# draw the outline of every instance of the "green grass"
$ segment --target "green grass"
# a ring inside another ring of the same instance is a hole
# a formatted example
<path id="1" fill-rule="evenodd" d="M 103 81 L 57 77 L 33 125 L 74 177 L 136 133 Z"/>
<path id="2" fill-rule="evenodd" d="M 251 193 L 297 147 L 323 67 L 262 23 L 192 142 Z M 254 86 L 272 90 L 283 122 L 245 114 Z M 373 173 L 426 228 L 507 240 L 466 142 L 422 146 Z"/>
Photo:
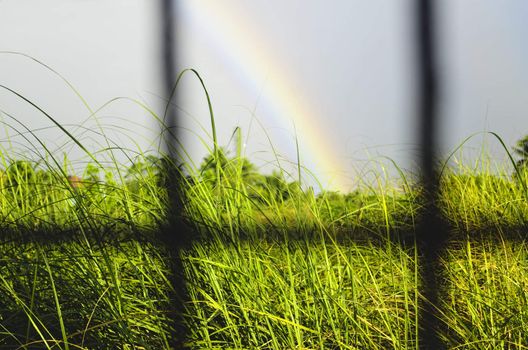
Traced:
<path id="1" fill-rule="evenodd" d="M 296 241 L 286 245 L 245 242 L 233 247 L 220 242 L 213 245 L 197 245 L 185 255 L 186 275 L 192 282 L 190 290 L 191 302 L 188 309 L 188 318 L 191 325 L 193 344 L 201 348 L 302 348 L 319 349 L 367 347 L 372 348 L 403 348 L 415 344 L 416 335 L 412 320 L 416 319 L 414 258 L 400 249 L 389 250 L 372 245 L 349 244 L 345 245 L 334 245 L 321 238 L 318 242 Z"/>
<path id="2" fill-rule="evenodd" d="M 79 166 L 65 156 L 57 156 L 36 133 L 5 114 L 4 125 L 32 145 L 27 149 L 1 148 L 0 205 L 0 349 L 169 349 L 173 343 L 173 291 L 170 253 L 162 244 L 158 232 L 167 222 L 166 166 L 182 171 L 182 184 L 177 189 L 183 199 L 180 217 L 192 230 L 194 242 L 180 252 L 187 291 L 183 314 L 188 330 L 186 346 L 199 349 L 415 349 L 420 346 L 421 257 L 414 241 L 414 232 L 423 207 L 421 191 L 413 176 L 389 160 L 356 177 L 364 180 L 349 194 L 326 192 L 317 195 L 300 185 L 307 171 L 300 164 L 291 174 L 280 166 L 273 175 L 262 175 L 240 152 L 230 157 L 218 144 L 210 100 L 206 94 L 211 113 L 212 137 L 210 153 L 201 165 L 186 157 L 185 149 L 177 146 L 183 165 L 140 149 L 126 151 L 104 135 L 104 124 L 93 114 L 104 141 L 100 149 L 90 151 L 78 129 L 57 124 L 50 114 L 42 114 L 86 154 L 88 164 L 80 174 L 85 180 L 82 188 L 74 190 L 65 177 Z M 443 269 L 440 286 L 441 339 L 452 349 L 522 349 L 528 347 L 528 247 L 524 241 L 526 233 L 528 173 L 509 164 L 494 163 L 484 153 L 477 166 L 470 167 L 457 160 L 457 149 L 442 170 L 439 206 L 450 229 L 450 240 L 440 262 Z M 142 106 L 159 123 L 164 119 L 146 106 Z M 119 164 L 117 153 L 125 154 L 131 163 Z M 21 96 L 22 100 L 39 109 L 37 104 Z M 172 137 L 168 130 L 159 137 Z"/>

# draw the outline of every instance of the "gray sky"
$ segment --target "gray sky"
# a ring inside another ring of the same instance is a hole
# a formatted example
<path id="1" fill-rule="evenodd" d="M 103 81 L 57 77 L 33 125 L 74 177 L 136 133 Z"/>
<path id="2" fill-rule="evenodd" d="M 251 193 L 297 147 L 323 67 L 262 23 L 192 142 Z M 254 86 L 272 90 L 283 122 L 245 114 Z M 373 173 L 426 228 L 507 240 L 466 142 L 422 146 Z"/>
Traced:
<path id="1" fill-rule="evenodd" d="M 178 15 L 179 67 L 195 67 L 204 79 L 213 102 L 220 144 L 227 144 L 234 128 L 240 125 L 245 136 L 246 155 L 268 171 L 275 156 L 267 140 L 269 136 L 283 167 L 296 160 L 295 134 L 299 143 L 301 161 L 326 185 L 343 190 L 358 183 L 358 173 L 369 159 L 374 163 L 382 156 L 393 157 L 403 168 L 411 168 L 415 158 L 413 72 L 411 1 L 340 1 L 292 0 L 288 1 L 268 0 L 181 0 Z M 60 0 L 49 1 L 3 0 L 0 6 L 0 50 L 19 51 L 35 57 L 56 69 L 75 85 L 94 109 L 113 97 L 125 96 L 143 101 L 159 112 L 161 104 L 157 49 L 158 26 L 154 2 L 145 0 L 82 1 Z M 444 0 L 440 9 L 441 41 L 440 73 L 444 89 L 441 104 L 444 151 L 451 149 L 472 133 L 487 130 L 498 132 L 509 146 L 528 132 L 528 123 L 525 114 L 528 107 L 528 48 L 523 39 L 527 34 L 523 24 L 528 17 L 528 4 L 521 0 L 497 2 L 491 0 L 467 1 Z M 0 83 L 16 90 L 40 105 L 61 123 L 76 125 L 91 114 L 60 79 L 24 57 L 0 53 Z M 98 114 L 106 132 L 123 147 L 147 150 L 156 133 L 146 130 L 154 125 L 143 110 L 130 101 L 118 101 Z M 182 80 L 179 106 L 183 112 L 182 127 L 189 129 L 184 139 L 197 163 L 206 151 L 201 142 L 211 145 L 209 119 L 203 93 L 197 81 L 189 75 Z M 0 107 L 32 128 L 48 126 L 50 122 L 8 93 L 0 91 Z M 70 127 L 95 149 L 102 147 L 102 139 L 95 136 L 96 124 L 92 121 L 86 124 L 90 131 Z M 55 129 L 38 133 L 58 151 L 77 152 L 70 148 L 61 148 L 64 137 Z M 494 141 L 488 139 L 494 157 L 503 158 Z M 121 117 L 137 123 L 124 133 Z M 470 146 L 479 148 L 483 139 L 477 138 Z M 112 132 L 112 125 L 121 125 L 118 133 Z"/>

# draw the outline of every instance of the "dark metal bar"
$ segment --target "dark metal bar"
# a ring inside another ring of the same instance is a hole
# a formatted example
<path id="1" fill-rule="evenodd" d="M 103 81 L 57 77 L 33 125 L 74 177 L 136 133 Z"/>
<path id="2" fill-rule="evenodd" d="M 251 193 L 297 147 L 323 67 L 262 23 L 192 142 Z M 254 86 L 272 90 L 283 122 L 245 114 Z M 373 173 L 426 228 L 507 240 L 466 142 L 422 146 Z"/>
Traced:
<path id="1" fill-rule="evenodd" d="M 181 162 L 177 155 L 175 138 L 168 136 L 164 138 L 167 153 L 164 163 L 164 183 L 167 190 L 169 199 L 167 211 L 168 223 L 161 231 L 161 238 L 171 256 L 172 270 L 171 281 L 175 292 L 171 297 L 171 310 L 174 329 L 171 346 L 175 349 L 184 349 L 188 333 L 183 316 L 184 304 L 187 299 L 187 292 L 183 270 L 183 264 L 180 253 L 187 247 L 190 242 L 188 231 L 182 221 L 180 216 L 182 205 L 181 174 L 178 167 Z M 175 25 L 176 9 L 173 0 L 161 0 L 160 7 L 161 28 L 162 74 L 164 93 L 168 99 L 172 98 L 176 75 Z M 176 135 L 175 128 L 178 117 L 174 107 L 174 97 L 167 105 L 163 128 L 168 128 L 171 132 L 162 132 L 162 135 Z"/>
<path id="2" fill-rule="evenodd" d="M 421 306 L 421 349 L 441 349 L 445 347 L 439 337 L 439 317 L 436 307 L 438 303 L 438 290 L 437 275 L 439 271 L 439 258 L 445 234 L 439 224 L 439 218 L 437 204 L 438 188 L 439 182 L 435 168 L 434 160 L 437 147 L 437 80 L 435 66 L 434 25 L 433 0 L 417 0 L 416 6 L 418 57 L 418 114 L 420 126 L 421 166 L 425 209 L 418 230 L 418 242 L 421 252 L 423 267 L 423 295 L 425 299 Z"/>
<path id="3" fill-rule="evenodd" d="M 167 98 L 170 96 L 175 82 L 175 59 L 176 59 L 174 47 L 175 43 L 175 33 L 174 18 L 176 9 L 172 0 L 162 0 L 160 10 L 161 10 L 162 38 L 162 43 L 161 47 L 162 51 L 163 69 L 163 83 Z M 168 113 L 169 121 L 176 123 L 176 114 L 174 113 L 174 109 L 171 108 Z"/>
<path id="4" fill-rule="evenodd" d="M 422 277 L 423 285 L 422 293 L 425 300 L 420 303 L 420 348 L 432 350 L 444 349 L 446 347 L 440 339 L 441 323 L 438 307 L 441 270 L 439 258 L 443 251 L 447 237 L 447 231 L 441 218 L 437 202 L 439 187 L 439 180 L 435 165 L 435 157 L 438 144 L 437 135 L 437 96 L 438 88 L 437 83 L 435 55 L 435 26 L 434 5 L 432 0 L 416 0 L 416 30 L 418 79 L 417 80 L 417 101 L 421 150 L 420 159 L 425 208 L 417 232 L 417 239 L 423 271 Z"/>
<path id="5" fill-rule="evenodd" d="M 417 0 L 417 37 L 419 61 L 418 62 L 419 75 L 418 88 L 419 108 L 421 147 L 422 151 L 421 158 L 422 173 L 424 185 L 430 186 L 426 188 L 432 189 L 436 181 L 433 159 L 437 143 L 436 136 L 436 98 L 437 86 L 434 57 L 434 30 L 432 0 Z"/>

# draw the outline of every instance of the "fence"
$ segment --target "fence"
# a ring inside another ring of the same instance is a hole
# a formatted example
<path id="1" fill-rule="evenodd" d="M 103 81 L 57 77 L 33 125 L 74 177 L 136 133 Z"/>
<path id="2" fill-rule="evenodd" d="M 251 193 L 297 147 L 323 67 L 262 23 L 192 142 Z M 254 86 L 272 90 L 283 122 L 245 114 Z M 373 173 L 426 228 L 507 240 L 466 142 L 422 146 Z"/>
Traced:
<path id="1" fill-rule="evenodd" d="M 420 135 L 421 150 L 420 157 L 422 180 L 426 195 L 426 209 L 418 228 L 416 241 L 421 252 L 423 269 L 422 279 L 424 283 L 421 293 L 429 302 L 424 302 L 420 305 L 421 315 L 420 319 L 421 349 L 440 349 L 444 348 L 438 336 L 439 320 L 435 306 L 438 300 L 437 277 L 440 271 L 439 258 L 447 237 L 447 230 L 439 218 L 435 199 L 438 192 L 438 180 L 433 161 L 436 148 L 437 112 L 436 103 L 438 90 L 435 68 L 435 18 L 433 0 L 414 0 L 416 56 L 416 68 L 418 96 L 416 106 Z M 162 23 L 164 82 L 166 94 L 170 95 L 173 88 L 175 73 L 174 27 L 175 13 L 174 2 L 170 0 L 162 0 L 160 15 L 162 19 Z M 182 263 L 179 258 L 179 251 L 189 244 L 191 238 L 176 221 L 172 220 L 164 235 L 172 251 L 174 276 L 178 276 L 173 281 L 177 295 L 175 300 L 185 300 L 185 285 L 183 277 L 179 273 Z M 177 349 L 183 346 L 181 342 L 185 337 L 185 327 L 182 319 L 176 315 L 174 345 Z M 175 191 L 169 189 L 172 206 L 170 210 L 178 210 L 180 199 Z M 172 108 L 169 112 L 168 127 L 176 125 L 177 116 Z M 177 303 L 173 308 L 177 313 L 183 309 L 183 305 Z M 178 182 L 177 174 L 173 173 L 172 183 Z M 174 148 L 168 145 L 168 149 Z"/>

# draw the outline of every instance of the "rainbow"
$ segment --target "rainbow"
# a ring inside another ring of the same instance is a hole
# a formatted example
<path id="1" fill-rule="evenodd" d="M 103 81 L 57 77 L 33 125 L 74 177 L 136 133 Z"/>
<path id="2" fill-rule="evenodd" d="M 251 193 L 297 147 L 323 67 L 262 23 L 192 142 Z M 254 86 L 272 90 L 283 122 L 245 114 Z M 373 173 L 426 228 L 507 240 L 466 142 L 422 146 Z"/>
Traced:
<path id="1" fill-rule="evenodd" d="M 336 156 L 340 154 L 329 141 L 328 133 L 320 117 L 311 112 L 309 102 L 302 100 L 302 96 L 293 86 L 285 69 L 273 54 L 271 44 L 266 45 L 266 40 L 242 14 L 234 15 L 237 10 L 224 1 L 208 1 L 205 5 L 203 1 L 190 0 L 180 2 L 178 17 L 183 16 L 184 20 L 207 31 L 209 43 L 222 53 L 223 59 L 227 59 L 234 70 L 258 90 L 258 86 L 266 85 L 266 101 L 276 121 L 285 129 L 290 130 L 294 127 L 298 138 L 301 155 L 301 162 L 307 166 L 316 176 L 325 188 L 343 191 L 350 190 L 350 181 L 345 175 L 343 160 Z"/>

